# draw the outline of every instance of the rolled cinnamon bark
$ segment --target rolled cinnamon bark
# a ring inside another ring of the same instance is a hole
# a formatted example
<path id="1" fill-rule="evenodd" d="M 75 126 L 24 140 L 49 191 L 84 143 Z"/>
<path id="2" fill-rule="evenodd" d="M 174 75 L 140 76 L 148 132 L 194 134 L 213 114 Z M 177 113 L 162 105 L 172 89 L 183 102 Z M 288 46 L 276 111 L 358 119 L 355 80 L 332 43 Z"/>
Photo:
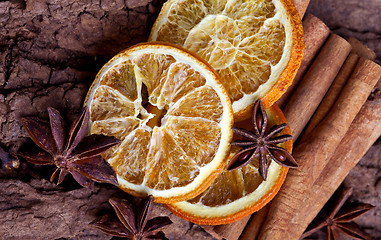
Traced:
<path id="1" fill-rule="evenodd" d="M 309 134 L 309 138 L 302 142 L 296 147 L 293 155 L 300 165 L 298 169 L 290 169 L 287 177 L 281 189 L 273 200 L 266 220 L 261 230 L 260 239 L 296 239 L 300 236 L 294 230 L 299 223 L 294 219 L 299 219 L 299 215 L 302 214 L 299 210 L 301 206 L 306 205 L 310 198 L 305 196 L 326 165 L 346 133 L 353 120 L 366 100 L 368 96 L 380 77 L 381 71 L 381 67 L 369 60 L 360 59 L 358 64 L 335 104 L 329 113 L 319 125 Z"/>
<path id="2" fill-rule="evenodd" d="M 203 229 L 213 237 L 218 240 L 222 240 L 224 238 L 218 234 L 217 233 L 214 229 L 216 226 L 208 225 L 200 225 Z"/>
<path id="3" fill-rule="evenodd" d="M 299 69 L 292 83 L 285 93 L 277 102 L 278 106 L 281 108 L 283 108 L 290 98 L 292 94 L 298 85 L 317 53 L 324 43 L 328 37 L 330 33 L 329 28 L 318 18 L 311 14 L 307 14 L 303 21 L 303 25 L 305 48 L 304 55 Z"/>
<path id="4" fill-rule="evenodd" d="M 352 123 L 349 129 L 333 155 L 324 169 L 309 191 L 305 195 L 309 200 L 306 205 L 300 206 L 298 218 L 292 219 L 297 223 L 293 228 L 295 235 L 300 237 L 310 223 L 316 216 L 343 181 L 350 171 L 360 160 L 381 134 L 381 94 L 371 94 Z M 381 81 L 380 79 L 374 91 L 375 93 L 381 91 Z M 379 77 L 381 77 L 381 70 L 378 69 Z"/>
<path id="5" fill-rule="evenodd" d="M 287 104 L 284 110 L 284 114 L 290 126 L 294 140 L 298 137 L 310 119 L 326 93 L 347 57 L 351 49 L 351 45 L 347 41 L 335 34 L 332 34 L 322 48 L 312 65 Z"/>
<path id="6" fill-rule="evenodd" d="M 346 60 L 340 71 L 336 77 L 330 88 L 310 121 L 304 133 L 305 136 L 312 131 L 312 130 L 325 116 L 329 111 L 338 97 L 346 81 L 349 77 L 356 65 L 360 56 L 361 57 L 366 59 L 373 60 L 376 58 L 376 53 L 364 45 L 358 40 L 350 37 L 348 41 L 352 47 L 351 53 Z"/>
<path id="7" fill-rule="evenodd" d="M 325 96 L 323 100 L 314 114 L 307 127 L 304 133 L 304 137 L 308 135 L 328 113 L 331 108 L 334 104 L 337 99 L 347 80 L 350 76 L 354 69 L 358 61 L 359 55 L 351 53 L 346 60 L 340 71 L 333 82 Z"/>
<path id="8" fill-rule="evenodd" d="M 368 46 L 363 45 L 360 41 L 352 37 L 348 39 L 348 42 L 351 44 L 352 48 L 352 52 L 363 58 L 364 58 L 371 60 L 375 60 L 376 56 L 376 53 L 372 50 L 367 47 Z"/>
<path id="9" fill-rule="evenodd" d="M 228 224 L 212 226 L 201 226 L 201 227 L 215 238 L 221 240 L 219 239 L 233 240 L 237 240 L 241 234 L 245 227 L 251 216 L 252 215 L 250 215 L 238 221 Z"/>
<path id="10" fill-rule="evenodd" d="M 240 240 L 255 240 L 259 234 L 262 226 L 266 218 L 270 208 L 270 204 L 267 204 L 267 205 L 257 212 L 253 214 L 251 218 L 246 226 L 239 239 Z"/>
<path id="11" fill-rule="evenodd" d="M 300 18 L 304 18 L 303 17 L 306 11 L 308 5 L 310 1 L 311 0 L 293 0 L 295 6 L 299 14 Z"/>

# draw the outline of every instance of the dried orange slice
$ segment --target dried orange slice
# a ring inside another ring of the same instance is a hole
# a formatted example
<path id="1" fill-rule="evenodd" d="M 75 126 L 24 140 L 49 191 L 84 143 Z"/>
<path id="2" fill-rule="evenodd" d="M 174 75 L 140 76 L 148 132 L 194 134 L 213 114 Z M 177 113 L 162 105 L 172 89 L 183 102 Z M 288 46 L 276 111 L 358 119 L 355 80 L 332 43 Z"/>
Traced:
<path id="1" fill-rule="evenodd" d="M 113 58 L 100 70 L 87 95 L 85 103 L 89 108 L 91 119 L 90 125 L 92 133 L 102 134 L 114 136 L 122 140 L 121 144 L 105 154 L 104 157 L 116 171 L 119 184 L 122 189 L 137 196 L 153 195 L 156 202 L 172 202 L 188 199 L 197 195 L 208 187 L 226 165 L 232 134 L 233 115 L 230 101 L 227 93 L 214 70 L 205 62 L 184 50 L 169 44 L 146 43 L 134 46 L 120 53 Z"/>
<path id="2" fill-rule="evenodd" d="M 268 203 L 276 194 L 279 190 L 285 179 L 288 169 L 279 165 L 274 161 L 271 161 L 268 171 L 267 178 L 265 182 L 260 175 L 258 169 L 259 163 L 258 158 L 242 168 L 230 171 L 224 170 L 205 192 L 192 199 L 166 205 L 169 210 L 181 217 L 196 224 L 213 225 L 225 224 L 233 222 L 250 214 L 260 209 Z M 284 115 L 276 105 L 274 105 L 266 110 L 269 122 L 269 127 L 286 122 Z M 292 139 L 279 145 L 291 153 L 292 147 Z M 235 124 L 244 128 L 248 126 L 253 126 L 247 121 Z M 240 150 L 236 147 L 232 147 L 230 158 Z M 279 135 L 290 134 L 290 130 L 288 126 Z"/>
<path id="3" fill-rule="evenodd" d="M 169 0 L 164 5 L 151 31 L 149 40 L 169 42 L 184 47 L 209 62 L 212 67 L 217 71 L 232 100 L 234 115 L 237 120 L 247 119 L 250 115 L 253 104 L 260 97 L 266 108 L 276 102 L 287 89 L 291 83 L 300 65 L 304 49 L 303 33 L 300 18 L 291 0 Z"/>

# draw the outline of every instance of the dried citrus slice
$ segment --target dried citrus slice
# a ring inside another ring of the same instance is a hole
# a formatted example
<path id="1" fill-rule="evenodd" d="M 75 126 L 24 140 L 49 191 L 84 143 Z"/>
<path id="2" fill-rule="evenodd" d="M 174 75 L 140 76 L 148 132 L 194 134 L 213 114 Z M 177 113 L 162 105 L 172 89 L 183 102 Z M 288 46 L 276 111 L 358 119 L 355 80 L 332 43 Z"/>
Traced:
<path id="1" fill-rule="evenodd" d="M 169 210 L 181 217 L 196 224 L 213 225 L 225 224 L 233 222 L 250 214 L 257 211 L 265 205 L 276 195 L 284 181 L 289 168 L 278 165 L 275 161 L 271 161 L 268 171 L 267 178 L 265 182 L 260 175 L 258 169 L 259 164 L 258 159 L 256 159 L 242 168 L 230 171 L 224 170 L 210 186 L 200 195 L 192 199 L 166 205 Z M 276 105 L 274 105 L 266 110 L 269 122 L 269 127 L 286 122 L 284 115 Z M 292 147 L 292 139 L 279 145 L 291 153 Z M 253 126 L 246 121 L 236 124 L 242 127 Z M 232 147 L 230 158 L 239 151 L 238 147 Z M 290 134 L 290 130 L 288 126 L 279 135 Z"/>
<path id="2" fill-rule="evenodd" d="M 169 0 L 164 5 L 151 31 L 149 41 L 161 41 L 173 43 L 183 47 L 198 55 L 209 63 L 219 74 L 222 82 L 227 90 L 232 101 L 235 119 L 247 119 L 250 115 L 252 105 L 260 97 L 265 107 L 269 107 L 280 98 L 290 85 L 299 66 L 303 55 L 304 45 L 302 27 L 299 16 L 291 0 Z"/>
<path id="3" fill-rule="evenodd" d="M 233 115 L 230 100 L 227 93 L 214 70 L 205 62 L 184 50 L 169 44 L 148 43 L 137 45 L 121 52 L 113 58 L 101 69 L 91 87 L 84 103 L 89 107 L 91 119 L 91 132 L 114 136 L 122 140 L 121 144 L 105 154 L 104 157 L 116 171 L 119 184 L 123 190 L 138 196 L 153 195 L 156 202 L 170 202 L 188 199 L 202 192 L 213 181 L 226 165 L 232 134 Z"/>

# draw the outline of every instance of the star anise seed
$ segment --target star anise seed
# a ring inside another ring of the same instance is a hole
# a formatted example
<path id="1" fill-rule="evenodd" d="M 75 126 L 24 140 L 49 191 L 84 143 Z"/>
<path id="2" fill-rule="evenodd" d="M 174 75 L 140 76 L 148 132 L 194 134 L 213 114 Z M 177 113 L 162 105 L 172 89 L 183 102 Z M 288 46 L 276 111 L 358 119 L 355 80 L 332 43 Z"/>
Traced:
<path id="1" fill-rule="evenodd" d="M 109 199 L 109 201 L 116 213 L 119 221 L 115 221 L 110 216 L 106 215 L 94 221 L 89 225 L 101 230 L 106 233 L 113 236 L 136 240 L 151 239 L 159 239 L 163 240 L 167 239 L 162 231 L 158 231 L 173 222 L 167 217 L 156 217 L 149 220 L 153 205 L 152 204 L 154 199 L 153 196 L 149 196 L 149 197 L 142 199 L 137 209 L 127 200 L 123 199 Z"/>
<path id="2" fill-rule="evenodd" d="M 370 236 L 362 231 L 358 225 L 352 221 L 360 216 L 365 213 L 374 208 L 374 206 L 367 204 L 361 203 L 346 209 L 342 209 L 343 206 L 352 193 L 352 188 L 344 188 L 339 192 L 339 196 L 335 201 L 332 208 L 330 209 L 328 214 L 323 211 L 319 214 L 317 218 L 311 224 L 308 228 L 306 232 L 301 236 L 301 240 L 302 239 L 309 236 L 313 233 L 317 231 L 326 227 L 328 232 L 327 240 L 335 240 L 342 239 L 341 235 L 342 236 L 348 236 L 354 239 L 358 239 L 365 240 L 370 239 Z"/>
<path id="3" fill-rule="evenodd" d="M 90 115 L 86 107 L 85 107 L 69 132 L 68 138 L 65 137 L 65 124 L 59 112 L 53 108 L 48 108 L 49 119 L 49 123 L 38 118 L 32 117 L 27 117 L 20 119 L 30 137 L 38 146 L 44 150 L 39 152 L 26 152 L 18 153 L 18 155 L 24 158 L 31 163 L 41 165 L 56 165 L 57 167 L 50 179 L 52 182 L 58 175 L 58 184 L 61 184 L 67 174 L 71 173 L 75 180 L 82 186 L 93 189 L 94 185 L 94 181 L 109 183 L 117 185 L 116 175 L 114 170 L 103 159 L 100 154 L 121 142 L 113 137 L 95 134 L 86 136 Z"/>
<path id="4" fill-rule="evenodd" d="M 233 170 L 245 166 L 259 156 L 259 172 L 263 179 L 266 180 L 269 165 L 268 158 L 269 157 L 277 163 L 285 167 L 294 168 L 298 167 L 298 164 L 289 152 L 283 148 L 275 145 L 292 139 L 292 135 L 284 135 L 273 137 L 287 127 L 285 123 L 273 126 L 267 131 L 268 120 L 267 115 L 264 109 L 262 102 L 259 100 L 255 103 L 252 117 L 253 127 L 253 132 L 240 128 L 232 128 L 233 132 L 242 136 L 249 140 L 241 140 L 233 141 L 230 145 L 242 147 L 244 148 L 234 156 L 233 156 L 228 165 L 227 170 Z"/>

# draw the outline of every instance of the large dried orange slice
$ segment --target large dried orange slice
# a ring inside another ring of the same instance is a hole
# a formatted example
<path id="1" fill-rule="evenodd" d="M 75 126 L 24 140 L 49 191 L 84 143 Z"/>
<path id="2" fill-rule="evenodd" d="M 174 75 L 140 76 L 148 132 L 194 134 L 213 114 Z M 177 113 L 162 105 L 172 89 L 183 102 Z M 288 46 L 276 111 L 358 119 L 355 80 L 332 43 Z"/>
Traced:
<path id="1" fill-rule="evenodd" d="M 196 224 L 213 225 L 225 224 L 233 222 L 250 214 L 260 209 L 265 205 L 276 195 L 284 181 L 289 168 L 278 165 L 275 161 L 271 161 L 268 171 L 266 181 L 263 180 L 258 171 L 259 164 L 258 159 L 256 159 L 244 167 L 229 171 L 224 170 L 218 177 L 209 187 L 208 189 L 198 196 L 192 199 L 166 205 L 169 210 L 181 217 Z M 287 122 L 284 115 L 276 105 L 266 109 L 269 123 L 269 127 Z M 291 153 L 292 147 L 292 139 L 279 145 Z M 244 121 L 236 124 L 240 127 L 252 126 L 252 124 L 248 124 L 249 120 Z M 232 147 L 230 158 L 240 150 L 236 147 Z M 290 130 L 288 126 L 279 135 L 290 134 Z"/>
<path id="2" fill-rule="evenodd" d="M 153 195 L 156 202 L 171 202 L 188 199 L 197 195 L 207 188 L 226 165 L 232 134 L 233 115 L 230 101 L 227 93 L 214 70 L 205 62 L 184 50 L 169 44 L 146 43 L 134 46 L 120 53 L 113 58 L 100 70 L 87 95 L 85 103 L 89 108 L 91 119 L 90 125 L 92 133 L 102 134 L 114 136 L 122 140 L 121 144 L 105 154 L 104 157 L 116 171 L 119 184 L 122 189 L 137 196 Z"/>
<path id="3" fill-rule="evenodd" d="M 291 0 L 169 0 L 164 5 L 151 31 L 149 40 L 169 42 L 184 47 L 209 62 L 212 67 L 217 71 L 232 101 L 235 119 L 247 119 L 250 115 L 252 105 L 260 97 L 265 107 L 269 107 L 278 100 L 291 84 L 302 59 L 304 46 L 302 27 L 299 16 Z"/>

